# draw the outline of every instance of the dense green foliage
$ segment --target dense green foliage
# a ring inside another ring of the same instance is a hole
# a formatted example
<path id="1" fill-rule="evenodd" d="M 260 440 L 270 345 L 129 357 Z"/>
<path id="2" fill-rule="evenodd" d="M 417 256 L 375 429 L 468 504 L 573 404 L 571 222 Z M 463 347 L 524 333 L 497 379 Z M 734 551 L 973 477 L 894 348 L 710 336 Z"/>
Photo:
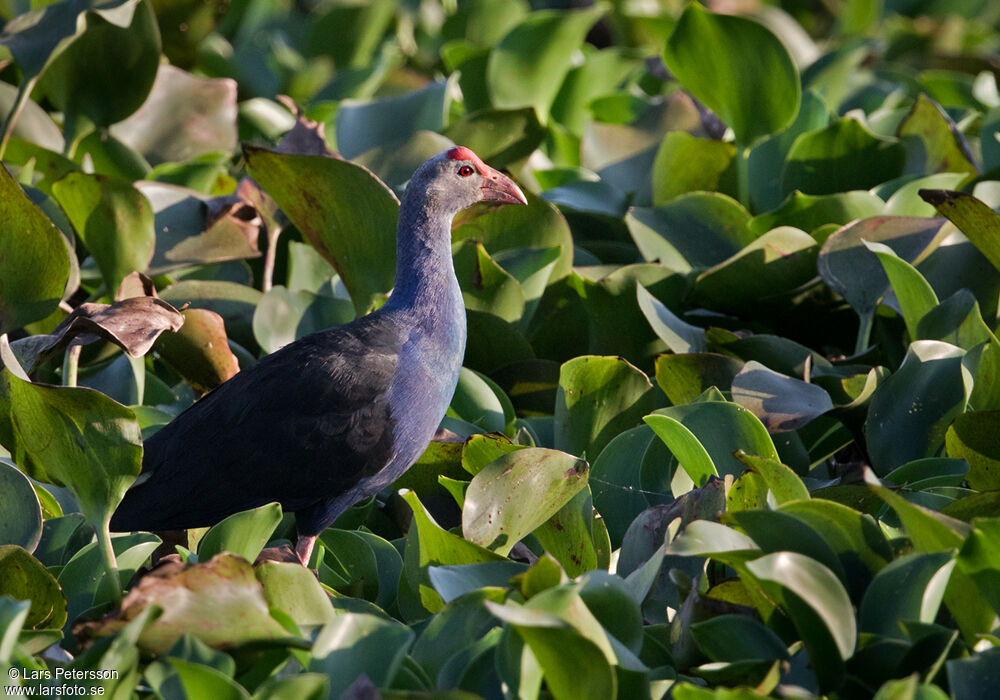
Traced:
<path id="1" fill-rule="evenodd" d="M 992 698 L 1000 681 L 1000 161 L 1000 5 L 990 0 L 866 0 L 709 3 L 618 1 L 569 10 L 540 0 L 113 0 L 2 1 L 0 13 L 0 393 L 0 685 L 57 685 L 68 670 L 117 698 L 328 698 L 395 697 L 564 699 L 801 697 Z M 294 536 L 294 519 L 274 504 L 236 515 L 176 546 L 180 559 L 133 583 L 161 539 L 152 533 L 109 534 L 107 520 L 140 470 L 142 440 L 222 380 L 296 338 L 377 308 L 391 291 L 398 196 L 418 163 L 456 142 L 470 147 L 524 185 L 528 207 L 473 207 L 454 221 L 454 260 L 468 310 L 469 343 L 458 389 L 443 425 L 448 431 L 397 484 L 351 510 L 320 537 L 311 572 L 274 554 Z"/>

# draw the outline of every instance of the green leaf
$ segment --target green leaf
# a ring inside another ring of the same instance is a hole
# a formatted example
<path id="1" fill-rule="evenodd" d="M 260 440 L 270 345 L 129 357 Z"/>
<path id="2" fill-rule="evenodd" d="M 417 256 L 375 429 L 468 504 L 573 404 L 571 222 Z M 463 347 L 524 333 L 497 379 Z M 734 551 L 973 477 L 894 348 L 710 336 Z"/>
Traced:
<path id="1" fill-rule="evenodd" d="M 106 526 L 115 508 L 140 472 L 142 449 L 141 433 L 132 411 L 97 391 L 85 388 L 56 387 L 24 381 L 5 368 L 3 372 L 8 388 L 15 444 L 9 446 L 16 461 L 33 470 L 32 476 L 42 481 L 67 486 L 77 499 L 84 514 L 99 530 Z"/>
<path id="2" fill-rule="evenodd" d="M 149 201 L 127 181 L 99 175 L 89 175 L 82 173 L 71 173 L 52 185 L 53 193 L 79 235 L 96 261 L 108 291 L 117 290 L 122 280 L 131 272 L 144 272 L 152 259 L 155 244 L 154 215 Z"/>
<path id="3" fill-rule="evenodd" d="M 200 561 L 207 561 L 220 552 L 227 551 L 242 557 L 252 563 L 269 540 L 272 533 L 281 520 L 282 514 L 280 504 L 271 503 L 260 507 L 231 515 L 210 528 L 198 543 L 198 555 Z"/>
<path id="4" fill-rule="evenodd" d="M 38 498 L 31 483 L 18 469 L 0 461 L 0 545 L 17 545 L 30 552 L 34 551 L 40 540 L 42 532 L 42 513 Z"/>
<path id="5" fill-rule="evenodd" d="M 970 487 L 978 491 L 987 491 L 1000 489 L 1000 410 L 968 412 L 958 416 L 948 428 L 945 436 L 947 452 L 950 457 L 967 460 L 969 467 L 966 479 Z"/>
<path id="6" fill-rule="evenodd" d="M 15 599 L 30 601 L 31 606 L 22 625 L 30 629 L 59 629 L 67 622 L 67 608 L 66 601 L 55 578 L 41 563 L 19 545 L 0 545 L 0 596 L 9 596 Z"/>
<path id="7" fill-rule="evenodd" d="M 493 314 L 509 322 L 515 322 L 522 318 L 525 308 L 525 295 L 518 281 L 492 258 L 481 243 L 468 239 L 456 244 L 454 254 L 455 271 L 461 287 L 466 308 Z"/>
<path id="8" fill-rule="evenodd" d="M 691 298 L 698 304 L 719 311 L 746 311 L 764 300 L 791 292 L 814 277 L 819 246 L 813 238 L 801 230 L 790 227 L 779 227 L 760 236 L 731 257 L 702 272 L 696 279 Z M 741 294 L 733 295 L 732 289 L 739 289 Z"/>
<path id="9" fill-rule="evenodd" d="M 286 614 L 301 628 L 317 627 L 332 621 L 337 616 L 330 602 L 330 598 L 312 571 L 296 563 L 265 561 L 255 567 L 254 574 L 263 587 L 263 594 L 269 608 L 280 610 Z"/>
<path id="10" fill-rule="evenodd" d="M 254 335 L 263 350 L 272 352 L 308 334 L 347 323 L 355 318 L 354 307 L 349 301 L 320 295 L 304 290 L 293 291 L 279 285 L 271 288 L 261 299 L 253 316 Z"/>
<path id="11" fill-rule="evenodd" d="M 555 447 L 571 454 L 596 457 L 612 438 L 623 430 L 638 424 L 642 417 L 652 406 L 653 395 L 651 383 L 644 373 L 620 357 L 581 356 L 562 364 L 555 410 Z"/>
<path id="12" fill-rule="evenodd" d="M 0 332 L 8 332 L 44 318 L 55 310 L 65 290 L 70 271 L 67 247 L 59 231 L 52 223 L 29 199 L 5 167 L 0 167 Z"/>
<path id="13" fill-rule="evenodd" d="M 401 95 L 364 100 L 347 99 L 340 102 L 335 121 L 337 146 L 344 157 L 352 159 L 376 147 L 401 143 L 420 130 L 439 131 L 444 126 L 454 78 L 446 82 L 432 82 L 421 88 Z M 274 196 L 267 184 L 263 183 L 269 192 Z"/>
<path id="14" fill-rule="evenodd" d="M 698 487 L 710 476 L 741 475 L 746 466 L 733 455 L 736 450 L 767 458 L 778 459 L 778 454 L 766 429 L 750 411 L 732 402 L 710 400 L 662 409 L 644 418 L 678 458 Z"/>
<path id="15" fill-rule="evenodd" d="M 240 685 L 219 670 L 200 664 L 169 656 L 166 660 L 177 673 L 184 693 L 187 697 L 210 697 L 222 700 L 249 700 L 249 693 Z"/>
<path id="16" fill-rule="evenodd" d="M 856 312 L 863 315 L 873 312 L 878 302 L 889 289 L 889 281 L 878 258 L 872 255 L 866 246 L 866 242 L 882 243 L 891 248 L 900 259 L 912 264 L 920 262 L 938 243 L 943 233 L 941 220 L 912 217 L 888 217 L 878 216 L 854 222 L 839 229 L 824 241 L 817 262 L 820 277 L 837 293 L 844 297 Z"/>
<path id="17" fill-rule="evenodd" d="M 747 147 L 759 138 L 780 131 L 790 125 L 798 112 L 801 95 L 799 76 L 790 56 L 780 41 L 764 26 L 741 16 L 713 14 L 692 2 L 682 14 L 666 44 L 664 60 L 669 69 L 688 90 L 733 129 L 737 144 Z"/>
<path id="18" fill-rule="evenodd" d="M 680 195 L 695 191 L 714 191 L 736 195 L 736 164 L 737 150 L 734 144 L 716 140 L 696 137 L 682 131 L 672 131 L 667 134 L 657 152 L 652 173 L 652 202 L 657 205 L 663 204 Z"/>
<path id="19" fill-rule="evenodd" d="M 87 9 L 76 17 L 75 35 L 67 42 L 64 38 L 53 49 L 38 88 L 66 117 L 67 136 L 75 135 L 71 121 L 83 116 L 98 126 L 105 127 L 120 121 L 134 112 L 143 104 L 153 84 L 159 63 L 161 46 L 159 29 L 151 3 L 144 0 L 131 0 L 113 9 L 104 6 L 99 10 Z M 81 9 L 78 3 L 66 3 L 71 6 Z"/>
<path id="20" fill-rule="evenodd" d="M 160 297 L 177 307 L 188 304 L 192 307 L 215 312 L 223 319 L 225 334 L 245 348 L 256 348 L 252 325 L 255 308 L 263 296 L 260 291 L 246 285 L 227 281 L 189 279 L 175 283 L 160 292 Z M 193 320 L 185 311 L 185 325 L 191 324 Z M 161 342 L 167 336 L 161 336 Z"/>
<path id="21" fill-rule="evenodd" d="M 695 353 L 693 354 L 665 354 L 657 357 L 655 374 L 657 383 L 673 405 L 688 404 L 713 386 L 724 392 L 730 391 L 732 380 L 742 368 L 744 363 L 736 358 L 714 353 Z"/>
<path id="22" fill-rule="evenodd" d="M 957 700 L 973 700 L 986 697 L 989 688 L 993 688 L 997 678 L 997 670 L 1000 666 L 1000 649 L 994 647 L 965 658 L 951 659 L 946 662 L 947 673 L 951 696 Z"/>
<path id="23" fill-rule="evenodd" d="M 938 305 L 938 299 L 932 287 L 914 266 L 901 258 L 890 248 L 883 244 L 863 241 L 866 247 L 877 255 L 887 276 L 898 301 L 910 337 L 914 339 L 918 338 L 918 325 L 923 316 Z"/>
<path id="24" fill-rule="evenodd" d="M 539 118 L 543 123 L 548 121 L 549 113 L 560 86 L 570 69 L 573 53 L 579 50 L 589 29 L 605 12 L 604 7 L 594 7 L 585 10 L 569 11 L 544 10 L 531 13 L 522 20 L 495 45 L 489 55 L 486 67 L 486 85 L 493 105 L 502 109 L 513 109 L 530 106 L 535 108 Z"/>
<path id="25" fill-rule="evenodd" d="M 649 322 L 654 332 L 667 346 L 673 353 L 680 354 L 705 352 L 706 346 L 705 333 L 704 329 L 687 323 L 679 318 L 642 286 L 637 282 L 636 289 L 639 307 Z"/>
<path id="26" fill-rule="evenodd" d="M 821 535 L 826 542 L 840 558 L 849 574 L 857 573 L 857 563 L 862 564 L 872 575 L 883 567 L 893 556 L 886 538 L 873 518 L 845 505 L 822 498 L 807 500 L 790 501 L 778 506 L 781 512 L 790 514 Z"/>
<path id="27" fill-rule="evenodd" d="M 1000 611 L 1000 598 L 998 584 L 1000 580 L 1000 550 L 997 537 L 1000 532 L 1000 521 L 994 517 L 981 517 L 975 519 L 973 529 L 962 546 L 957 560 L 960 571 L 974 581 L 982 595 L 988 600 L 994 611 Z"/>
<path id="28" fill-rule="evenodd" d="M 500 561 L 503 557 L 440 528 L 427 512 L 413 491 L 407 491 L 401 495 L 413 510 L 415 528 L 411 529 L 408 539 L 404 568 L 405 574 L 410 584 L 419 590 L 424 606 L 434 613 L 444 605 L 440 597 L 430 586 L 426 571 L 429 566 L 472 564 L 481 562 Z"/>
<path id="29" fill-rule="evenodd" d="M 501 110 L 493 109 L 478 110 L 466 115 L 446 128 L 443 133 L 455 143 L 466 146 L 497 168 L 504 168 L 519 160 L 528 157 L 542 142 L 546 133 L 533 109 L 527 107 L 520 109 Z"/>
<path id="30" fill-rule="evenodd" d="M 358 314 L 366 313 L 376 304 L 376 300 L 392 288 L 395 265 L 395 232 L 398 202 L 392 191 L 366 169 L 346 161 L 320 156 L 288 155 L 262 149 L 246 147 L 247 170 L 274 199 L 307 240 L 333 265 L 350 294 Z"/>
<path id="31" fill-rule="evenodd" d="M 389 687 L 397 673 L 415 636 L 414 632 L 403 624 L 367 614 L 340 613 L 321 631 L 313 645 L 308 670 L 326 674 L 330 680 L 330 697 L 339 697 L 361 674 L 365 674 L 376 687 Z"/>
<path id="32" fill-rule="evenodd" d="M 775 459 L 760 457 L 743 453 L 737 453 L 737 458 L 744 462 L 749 468 L 763 477 L 775 499 L 778 505 L 797 500 L 810 498 L 808 490 L 802 482 L 798 475 L 788 467 Z"/>
<path id="33" fill-rule="evenodd" d="M 548 688 L 556 700 L 601 699 L 616 697 L 616 678 L 604 654 L 598 646 L 557 615 L 539 610 L 516 607 L 510 604 L 501 605 L 488 601 L 484 604 L 495 616 L 514 627 L 537 659 L 542 669 Z M 583 668 L 587 669 L 586 674 L 579 671 Z"/>
<path id="34" fill-rule="evenodd" d="M 625 219 L 629 232 L 646 261 L 658 261 L 669 268 L 681 271 L 718 264 L 735 254 L 753 241 L 755 237 L 749 230 L 750 215 L 739 203 L 724 194 L 704 192 L 696 192 L 681 195 L 669 202 L 655 208 L 634 207 L 630 209 Z"/>
<path id="35" fill-rule="evenodd" d="M 907 621 L 934 622 L 955 563 L 954 552 L 920 553 L 905 555 L 893 561 L 879 572 L 867 588 L 859 610 L 859 624 L 862 632 L 903 639 L 907 638 L 900 622 Z"/>
<path id="36" fill-rule="evenodd" d="M 468 540 L 503 555 L 507 555 L 515 544 L 556 513 L 585 485 L 589 467 L 585 462 L 569 454 L 542 448 L 530 448 L 509 453 L 494 461 L 475 475 L 466 493 L 462 517 L 463 536 Z"/>
<path id="37" fill-rule="evenodd" d="M 159 66 L 152 89 L 146 102 L 135 114 L 111 127 L 111 134 L 144 157 L 154 166 L 164 163 L 184 162 L 200 156 L 221 151 L 228 153 L 235 150 L 238 142 L 237 125 L 237 85 L 230 79 L 200 77 L 165 63 Z"/>
<path id="38" fill-rule="evenodd" d="M 820 387 L 773 371 L 756 361 L 749 361 L 732 380 L 732 395 L 733 401 L 750 410 L 772 434 L 795 430 L 807 424 L 815 418 L 833 409 L 834 405 L 828 393 Z"/>
<path id="39" fill-rule="evenodd" d="M 643 420 L 648 424 L 667 446 L 690 477 L 696 487 L 702 486 L 712 477 L 720 476 L 711 456 L 695 434 L 680 421 L 670 416 L 656 414 L 645 416 Z"/>
<path id="40" fill-rule="evenodd" d="M 805 645 L 822 686 L 838 686 L 845 668 L 840 662 L 852 657 L 857 641 L 856 622 L 850 599 L 837 577 L 828 569 L 811 558 L 792 552 L 778 552 L 747 562 L 746 567 L 763 585 L 766 591 L 790 614 Z M 826 655 L 831 652 L 838 656 L 832 659 Z"/>
<path id="41" fill-rule="evenodd" d="M 917 98 L 910 111 L 899 125 L 898 134 L 911 151 L 907 170 L 925 174 L 945 172 L 954 173 L 963 173 L 969 176 L 975 176 L 977 171 L 962 137 L 955 124 L 939 104 L 922 92 Z"/>
<path id="42" fill-rule="evenodd" d="M 547 521 L 536 529 L 533 534 L 538 539 L 545 551 L 558 561 L 569 576 L 574 577 L 607 564 L 600 564 L 597 542 L 599 516 L 594 512 L 591 493 L 589 487 L 584 487 L 569 502 Z"/>
<path id="43" fill-rule="evenodd" d="M 944 444 L 947 428 L 955 418 L 964 412 L 969 396 L 966 373 L 962 365 L 964 351 L 950 344 L 937 341 L 917 341 L 911 344 L 900 368 L 878 387 L 872 398 L 866 424 L 868 446 L 873 468 L 883 475 L 906 462 L 935 455 Z"/>
<path id="44" fill-rule="evenodd" d="M 955 224 L 996 268 L 1000 270 L 1000 215 L 980 200 L 968 194 L 946 190 L 921 190 L 919 195 Z"/>
<path id="45" fill-rule="evenodd" d="M 270 678 L 259 686 L 253 696 L 254 700 L 282 700 L 286 698 L 295 698 L 299 700 L 322 700 L 328 696 L 329 684 L 329 679 L 324 675 L 316 673 L 302 673 L 282 678 Z"/>
<path id="46" fill-rule="evenodd" d="M 413 659 L 428 675 L 431 679 L 438 679 L 440 673 L 454 656 L 496 628 L 496 620 L 483 604 L 488 600 L 499 602 L 502 598 L 502 592 L 496 589 L 480 589 L 451 602 L 432 618 L 421 632 L 413 646 L 411 654 Z"/>
<path id="47" fill-rule="evenodd" d="M 780 226 L 791 226 L 809 232 L 813 231 L 826 224 L 844 225 L 856 219 L 864 219 L 882 213 L 885 203 L 877 196 L 867 191 L 853 191 L 822 195 L 808 195 L 796 190 L 789 194 L 778 208 L 758 215 L 750 221 L 749 227 L 755 234 L 760 235 Z"/>
<path id="48" fill-rule="evenodd" d="M 757 620 L 743 615 L 726 614 L 716 616 L 704 621 L 694 623 L 691 627 L 691 631 L 697 644 L 706 655 L 714 661 L 734 662 L 749 659 L 789 659 L 787 647 L 776 634 Z"/>
<path id="49" fill-rule="evenodd" d="M 905 148 L 899 142 L 886 140 L 875 135 L 856 118 L 844 117 L 825 128 L 803 134 L 796 139 L 788 154 L 782 179 L 783 192 L 796 190 L 815 195 L 831 194 L 851 190 L 868 189 L 901 175 L 905 157 Z"/>
<path id="50" fill-rule="evenodd" d="M 667 546 L 667 554 L 691 556 L 715 555 L 720 553 L 739 552 L 752 557 L 761 551 L 756 544 L 746 535 L 722 524 L 708 520 L 695 520 L 686 526 Z"/>

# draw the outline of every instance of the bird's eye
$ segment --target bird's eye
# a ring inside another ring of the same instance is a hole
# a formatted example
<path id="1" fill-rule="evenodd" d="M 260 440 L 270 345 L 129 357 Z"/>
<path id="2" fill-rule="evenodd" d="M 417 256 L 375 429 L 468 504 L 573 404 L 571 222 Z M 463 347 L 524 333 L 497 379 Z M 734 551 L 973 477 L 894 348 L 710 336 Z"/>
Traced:
<path id="1" fill-rule="evenodd" d="M 473 174 L 474 171 L 472 167 L 468 165 L 463 165 L 458 169 L 458 174 L 463 177 L 467 177 Z"/>

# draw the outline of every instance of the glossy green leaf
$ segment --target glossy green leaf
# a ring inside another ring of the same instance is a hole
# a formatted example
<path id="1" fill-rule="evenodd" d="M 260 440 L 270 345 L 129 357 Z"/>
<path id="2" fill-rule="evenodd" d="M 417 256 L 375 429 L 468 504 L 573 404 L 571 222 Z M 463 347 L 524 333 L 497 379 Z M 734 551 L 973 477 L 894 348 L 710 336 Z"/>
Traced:
<path id="1" fill-rule="evenodd" d="M 18 469 L 0 461 L 0 545 L 17 545 L 30 552 L 34 551 L 40 540 L 42 532 L 42 514 L 39 500 L 31 483 Z"/>
<path id="2" fill-rule="evenodd" d="M 750 410 L 764 425 L 771 434 L 798 429 L 815 418 L 833 409 L 834 405 L 828 393 L 820 387 L 773 371 L 756 361 L 749 361 L 732 380 L 732 393 L 733 401 Z"/>
<path id="3" fill-rule="evenodd" d="M 667 66 L 685 88 L 712 110 L 734 131 L 737 144 L 749 146 L 760 137 L 780 131 L 791 124 L 798 110 L 801 97 L 800 81 L 794 65 L 784 46 L 767 28 L 751 20 L 738 16 L 714 14 L 692 3 L 680 17 L 666 45 L 664 59 Z M 755 85 L 755 90 L 745 90 L 746 85 Z M 714 47 L 712 51 L 705 51 L 706 46 Z"/>
<path id="4" fill-rule="evenodd" d="M 541 120 L 546 122 L 560 85 L 570 68 L 573 53 L 579 49 L 587 32 L 604 12 L 604 8 L 596 7 L 577 11 L 542 11 L 529 14 L 501 39 L 489 54 L 486 67 L 486 84 L 493 106 L 504 109 L 514 109 L 527 106 L 534 107 Z"/>
<path id="5" fill-rule="evenodd" d="M 76 17 L 75 36 L 59 42 L 53 49 L 38 88 L 70 121 L 84 117 L 99 126 L 106 127 L 123 119 L 136 111 L 145 100 L 153 84 L 160 58 L 160 34 L 151 2 L 135 0 L 122 3 L 116 8 L 87 9 Z M 79 5 L 68 3 L 79 11 Z"/>
<path id="6" fill-rule="evenodd" d="M 751 412 L 739 405 L 726 401 L 703 401 L 659 410 L 643 418 L 665 442 L 697 485 L 701 485 L 708 476 L 741 475 L 746 466 L 733 455 L 736 450 L 763 457 L 779 459 L 774 445 L 764 426 Z"/>
<path id="7" fill-rule="evenodd" d="M 724 392 L 730 390 L 732 380 L 743 367 L 743 362 L 735 358 L 715 353 L 697 353 L 693 354 L 667 354 L 658 356 L 656 362 L 656 382 L 674 405 L 681 405 L 690 402 L 713 386 Z"/>
<path id="8" fill-rule="evenodd" d="M 8 388 L 15 443 L 10 446 L 16 462 L 23 462 L 35 478 L 70 488 L 90 522 L 99 528 L 106 527 L 111 515 L 139 473 L 142 453 L 140 430 L 132 412 L 106 396 L 91 389 L 56 387 L 24 381 L 4 368 Z"/>
<path id="9" fill-rule="evenodd" d="M 760 214 L 752 219 L 749 224 L 750 230 L 759 235 L 780 226 L 791 226 L 809 232 L 813 231 L 825 224 L 844 225 L 855 219 L 863 219 L 881 214 L 885 205 L 879 197 L 867 191 L 851 191 L 822 195 L 808 195 L 796 190 L 789 194 L 777 209 Z"/>
<path id="10" fill-rule="evenodd" d="M 183 692 L 188 696 L 207 696 L 224 700 L 249 700 L 250 695 L 245 689 L 225 674 L 218 670 L 204 665 L 178 658 L 168 657 L 167 662 L 176 671 Z"/>
<path id="11" fill-rule="evenodd" d="M 636 289 L 639 306 L 656 334 L 667 346 L 673 353 L 680 354 L 705 352 L 706 347 L 705 334 L 704 329 L 687 323 L 679 318 L 642 286 L 637 284 Z"/>
<path id="12" fill-rule="evenodd" d="M 590 466 L 572 455 L 542 448 L 529 448 L 509 453 L 494 461 L 475 475 L 466 493 L 462 516 L 463 536 L 470 541 L 504 555 L 521 539 L 547 520 L 566 504 L 585 485 Z"/>
<path id="13" fill-rule="evenodd" d="M 930 174 L 939 172 L 962 173 L 972 177 L 977 174 L 976 167 L 971 161 L 971 156 L 955 124 L 939 104 L 925 94 L 919 94 L 911 110 L 899 125 L 898 134 L 911 152 L 909 170 Z"/>
<path id="14" fill-rule="evenodd" d="M 696 520 L 688 525 L 667 547 L 667 552 L 671 554 L 688 555 L 697 555 L 701 556 L 729 552 L 743 552 L 749 555 L 753 555 L 760 551 L 753 541 L 744 534 L 719 523 L 708 520 Z"/>
<path id="15" fill-rule="evenodd" d="M 724 194 L 703 192 L 682 194 L 669 202 L 655 208 L 631 208 L 625 218 L 629 232 L 646 261 L 657 260 L 668 267 L 681 271 L 718 264 L 738 252 L 756 237 L 748 230 L 749 214 L 739 203 Z"/>
<path id="16" fill-rule="evenodd" d="M 312 648 L 308 670 L 325 673 L 330 680 L 330 697 L 339 697 L 363 672 L 375 686 L 388 687 L 398 671 L 415 636 L 413 631 L 400 623 L 369 615 L 354 613 L 343 613 L 338 615 L 321 631 Z"/>
<path id="17" fill-rule="evenodd" d="M 11 544 L 0 545 L 0 596 L 9 596 L 17 600 L 30 601 L 31 605 L 23 624 L 29 629 L 60 628 L 67 622 L 67 612 L 66 601 L 56 580 L 39 561 L 35 559 L 22 547 Z"/>
<path id="18" fill-rule="evenodd" d="M 721 141 L 696 137 L 682 131 L 673 131 L 668 133 L 657 152 L 652 174 L 652 202 L 657 205 L 663 204 L 680 195 L 695 191 L 707 191 L 724 192 L 731 195 L 736 195 L 736 174 L 735 170 L 737 151 L 735 145 Z"/>
<path id="19" fill-rule="evenodd" d="M 966 479 L 970 487 L 979 491 L 987 491 L 1000 489 L 1000 411 L 974 411 L 959 415 L 948 428 L 945 436 L 947 452 L 950 457 L 963 459 L 968 462 L 969 468 Z"/>
<path id="20" fill-rule="evenodd" d="M 936 454 L 944 444 L 946 431 L 953 420 L 965 410 L 969 394 L 968 380 L 962 364 L 963 350 L 952 345 L 937 341 L 918 341 L 911 343 L 901 367 L 879 387 L 872 398 L 866 424 L 869 453 L 877 473 L 884 474 L 907 462 Z"/>
<path id="21" fill-rule="evenodd" d="M 5 167 L 0 167 L 0 332 L 8 332 L 44 318 L 54 311 L 64 293 L 70 270 L 67 248 L 57 228 L 29 199 Z"/>
<path id="22" fill-rule="evenodd" d="M 81 173 L 71 173 L 52 186 L 56 198 L 96 261 L 108 290 L 117 290 L 122 280 L 130 273 L 144 271 L 152 258 L 155 241 L 153 212 L 148 200 L 129 183 L 123 180 Z"/>
<path id="23" fill-rule="evenodd" d="M 844 117 L 825 128 L 803 134 L 796 139 L 788 154 L 782 179 L 782 187 L 785 192 L 799 190 L 807 194 L 819 195 L 870 188 L 901 175 L 905 157 L 905 148 L 900 143 L 879 138 L 855 118 Z"/>
<path id="24" fill-rule="evenodd" d="M 969 239 L 976 247 L 996 268 L 1000 270 L 1000 216 L 983 202 L 968 194 L 946 190 L 922 190 L 919 195 L 935 207 L 941 214 L 949 218 Z"/>
<path id="25" fill-rule="evenodd" d="M 414 492 L 407 491 L 401 495 L 413 510 L 415 527 L 411 532 L 404 564 L 404 572 L 411 585 L 419 591 L 424 606 L 433 612 L 439 610 L 443 603 L 439 595 L 430 587 L 426 572 L 428 566 L 469 564 L 502 560 L 500 556 L 443 529 L 434 521 L 419 500 Z"/>
<path id="26" fill-rule="evenodd" d="M 444 134 L 456 144 L 463 145 L 471 149 L 485 161 L 498 168 L 504 168 L 512 163 L 528 156 L 544 139 L 545 131 L 539 122 L 535 111 L 529 107 L 518 109 L 503 110 L 491 109 L 483 109 L 466 115 L 446 128 Z"/>
<path id="27" fill-rule="evenodd" d="M 296 563 L 265 561 L 255 567 L 254 574 L 263 587 L 263 593 L 269 608 L 275 608 L 285 613 L 301 628 L 317 627 L 333 620 L 336 615 L 329 596 L 312 571 Z"/>
<path id="28" fill-rule="evenodd" d="M 901 621 L 934 622 L 955 562 L 953 552 L 931 553 L 905 555 L 893 561 L 878 573 L 866 591 L 859 610 L 859 626 L 863 632 L 901 638 L 905 637 Z"/>
<path id="29" fill-rule="evenodd" d="M 492 314 L 509 322 L 515 322 L 522 318 L 525 310 L 525 295 L 518 281 L 492 258 L 481 243 L 467 239 L 456 245 L 454 256 L 455 270 L 462 290 L 466 308 Z"/>
<path id="30" fill-rule="evenodd" d="M 877 255 L 888 278 L 900 307 L 910 337 L 916 339 L 918 335 L 918 325 L 923 316 L 938 305 L 938 299 L 932 287 L 914 266 L 901 258 L 887 245 L 863 241 L 866 247 Z"/>
<path id="31" fill-rule="evenodd" d="M 495 615 L 506 623 L 514 626 L 518 633 L 538 660 L 553 697 L 559 700 L 614 697 L 616 692 L 616 678 L 603 652 L 594 642 L 588 639 L 561 618 L 551 613 L 505 605 L 500 605 L 486 601 L 486 607 Z M 587 668 L 587 673 L 580 673 L 579 668 Z"/>
<path id="32" fill-rule="evenodd" d="M 349 301 L 315 294 L 304 290 L 292 291 L 280 285 L 271 288 L 261 299 L 253 316 L 254 335 L 262 349 L 272 352 L 308 334 L 350 322 L 355 316 L 354 307 Z"/>
<path id="33" fill-rule="evenodd" d="M 846 225 L 830 236 L 822 246 L 817 263 L 820 275 L 831 288 L 846 299 L 859 314 L 871 313 L 889 287 L 889 282 L 878 258 L 870 253 L 864 242 L 874 242 L 887 245 L 903 260 L 912 264 L 918 263 L 938 243 L 942 230 L 941 220 L 912 217 L 872 217 Z"/>
<path id="34" fill-rule="evenodd" d="M 198 553 L 200 561 L 207 561 L 220 552 L 227 551 L 242 557 L 251 562 L 255 560 L 270 538 L 271 534 L 282 518 L 281 507 L 276 503 L 271 503 L 260 507 L 231 515 L 209 529 L 199 542 Z"/>
<path id="35" fill-rule="evenodd" d="M 738 661 L 746 659 L 788 659 L 787 647 L 775 633 L 753 618 L 740 615 L 728 614 L 718 616 L 693 624 L 691 630 L 697 644 L 708 657 L 714 661 Z"/>
<path id="36" fill-rule="evenodd" d="M 389 291 L 393 283 L 395 262 L 395 230 L 398 205 L 395 195 L 366 169 L 348 162 L 328 157 L 290 155 L 247 147 L 246 154 L 248 171 L 274 199 L 307 240 L 333 265 L 350 293 L 358 314 L 368 312 L 379 296 Z M 357 202 L 366 202 L 364 207 L 357 206 Z"/>
<path id="37" fill-rule="evenodd" d="M 965 658 L 951 659 L 946 662 L 947 674 L 952 695 L 957 700 L 973 700 L 986 697 L 983 692 L 992 687 L 998 677 L 998 668 L 1000 668 L 1000 650 L 994 647 L 978 654 Z"/>
<path id="38" fill-rule="evenodd" d="M 797 500 L 810 498 L 808 490 L 796 473 L 778 460 L 760 457 L 738 452 L 737 457 L 765 480 L 778 505 Z"/>
<path id="39" fill-rule="evenodd" d="M 354 158 L 376 147 L 401 143 L 419 130 L 439 131 L 444 125 L 453 82 L 432 82 L 419 89 L 400 95 L 362 100 L 358 99 L 347 99 L 340 103 L 335 124 L 337 147 L 346 158 Z M 270 194 L 270 188 L 263 182 Z"/>
<path id="40" fill-rule="evenodd" d="M 788 227 L 779 227 L 762 235 L 731 257 L 702 272 L 696 280 L 691 296 L 701 305 L 722 311 L 744 311 L 751 308 L 761 300 L 790 292 L 814 277 L 819 246 L 813 238 L 799 229 Z M 741 289 L 740 295 L 731 294 L 731 289 Z"/>
<path id="41" fill-rule="evenodd" d="M 830 662 L 823 656 L 830 651 L 846 661 L 853 653 L 857 643 L 857 626 L 850 599 L 840 582 L 832 572 L 811 558 L 792 552 L 779 552 L 761 557 L 746 564 L 747 569 L 763 584 L 765 588 L 792 617 L 797 629 L 813 661 L 822 686 L 835 686 L 839 684 L 844 666 Z"/>
<path id="42" fill-rule="evenodd" d="M 111 134 L 145 157 L 153 165 L 164 163 L 181 162 L 210 153 L 221 151 L 231 152 L 237 145 L 237 85 L 231 79 L 199 77 L 170 64 L 160 64 L 148 98 L 138 111 L 111 127 Z"/>
<path id="43" fill-rule="evenodd" d="M 569 453 L 584 456 L 596 457 L 612 438 L 620 432 L 637 424 L 653 405 L 652 385 L 644 373 L 620 357 L 581 356 L 562 365 L 555 409 L 555 447 Z"/>

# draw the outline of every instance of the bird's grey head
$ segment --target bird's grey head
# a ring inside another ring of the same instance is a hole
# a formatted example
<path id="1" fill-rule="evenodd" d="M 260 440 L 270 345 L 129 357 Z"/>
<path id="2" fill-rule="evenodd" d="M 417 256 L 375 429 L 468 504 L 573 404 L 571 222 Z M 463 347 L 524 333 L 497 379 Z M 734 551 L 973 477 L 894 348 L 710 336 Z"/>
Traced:
<path id="1" fill-rule="evenodd" d="M 477 202 L 486 201 L 510 204 L 528 204 L 523 194 L 511 179 L 487 165 L 471 150 L 462 146 L 455 146 L 429 159 L 415 172 L 407 187 L 407 192 L 423 192 L 428 205 L 446 215 L 453 215 Z"/>

